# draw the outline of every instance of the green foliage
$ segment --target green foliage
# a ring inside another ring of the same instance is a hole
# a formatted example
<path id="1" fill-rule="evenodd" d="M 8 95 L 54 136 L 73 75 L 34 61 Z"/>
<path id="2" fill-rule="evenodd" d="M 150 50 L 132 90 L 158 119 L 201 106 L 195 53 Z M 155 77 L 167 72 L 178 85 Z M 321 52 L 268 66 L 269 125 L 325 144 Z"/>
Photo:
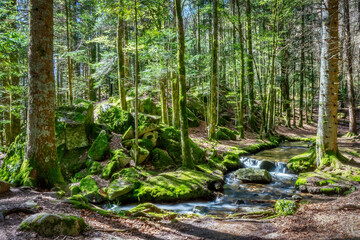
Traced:
<path id="1" fill-rule="evenodd" d="M 275 204 L 275 212 L 279 215 L 287 216 L 288 215 L 294 215 L 299 207 L 298 203 L 294 201 L 290 200 L 277 200 Z"/>
<path id="2" fill-rule="evenodd" d="M 131 125 L 135 130 L 134 123 L 134 119 L 130 112 L 125 111 L 120 109 L 120 108 L 113 106 L 106 106 L 105 109 L 101 109 L 101 111 L 98 117 L 97 122 L 101 124 L 105 124 L 108 128 L 111 131 L 123 134 Z"/>
<path id="3" fill-rule="evenodd" d="M 108 140 L 108 136 L 105 130 L 102 130 L 90 148 L 88 152 L 88 154 L 89 158 L 95 161 L 99 161 L 102 160 L 108 149 L 109 142 Z"/>

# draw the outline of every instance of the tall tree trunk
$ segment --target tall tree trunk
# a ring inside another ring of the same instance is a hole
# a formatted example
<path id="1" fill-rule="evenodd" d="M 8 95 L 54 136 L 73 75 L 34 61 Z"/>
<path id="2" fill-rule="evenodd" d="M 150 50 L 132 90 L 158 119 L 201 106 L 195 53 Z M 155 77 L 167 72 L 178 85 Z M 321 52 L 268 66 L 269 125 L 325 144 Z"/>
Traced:
<path id="1" fill-rule="evenodd" d="M 252 45 L 252 37 L 251 8 L 251 2 L 250 0 L 246 0 L 246 11 L 247 33 L 247 52 L 248 50 L 246 62 L 247 62 L 247 67 L 248 89 L 248 94 L 249 102 L 248 100 L 249 108 L 249 118 L 248 122 L 250 126 L 253 130 L 257 131 L 257 127 L 254 110 L 255 101 L 254 90 L 254 62 L 253 64 L 254 59 Z"/>
<path id="2" fill-rule="evenodd" d="M 124 60 L 123 41 L 124 30 L 123 11 L 122 6 L 124 1 L 120 0 L 119 4 L 120 6 L 120 12 L 118 18 L 118 25 L 117 42 L 117 46 L 118 66 L 118 84 L 120 101 L 122 110 L 127 110 L 126 97 L 125 86 L 124 81 L 125 73 L 124 64 Z"/>
<path id="3" fill-rule="evenodd" d="M 305 62 L 305 54 L 304 50 L 305 46 L 305 17 L 304 4 L 302 7 L 302 12 L 301 31 L 301 54 L 300 79 L 300 83 L 299 102 L 299 121 L 298 125 L 299 127 L 303 127 L 303 109 L 304 101 L 303 97 L 304 93 L 304 82 Z"/>
<path id="4" fill-rule="evenodd" d="M 135 155 L 135 162 L 137 166 L 139 159 L 139 145 L 138 140 L 139 136 L 138 123 L 138 115 L 139 107 L 138 94 L 139 74 L 139 68 L 138 49 L 138 19 L 137 14 L 138 16 L 137 0 L 135 0 Z"/>
<path id="5" fill-rule="evenodd" d="M 327 154 L 338 154 L 337 131 L 338 122 L 337 117 L 338 85 L 338 4 L 338 0 L 322 0 L 322 7 L 321 16 L 322 26 L 321 51 L 320 82 L 319 106 L 317 138 L 316 145 L 316 155 L 317 165 L 328 164 L 324 161 Z"/>
<path id="6" fill-rule="evenodd" d="M 165 75 L 161 77 L 160 82 L 160 92 L 161 110 L 161 117 L 162 123 L 166 124 L 166 125 L 168 124 L 167 119 L 167 106 L 166 89 L 166 75 Z"/>
<path id="7" fill-rule="evenodd" d="M 180 121 L 179 102 L 179 78 L 177 74 L 175 72 L 171 72 L 171 79 L 172 97 L 172 124 L 175 128 L 179 128 L 180 126 Z"/>
<path id="8" fill-rule="evenodd" d="M 352 134 L 357 134 L 356 115 L 356 110 L 354 98 L 353 74 L 352 61 L 353 63 L 352 51 L 351 36 L 350 25 L 349 2 L 349 0 L 345 0 L 343 1 L 344 5 L 344 19 L 345 45 L 347 61 L 347 87 L 348 97 L 349 119 L 349 133 Z"/>
<path id="9" fill-rule="evenodd" d="M 21 167 L 22 177 L 22 184 L 46 188 L 50 188 L 57 184 L 63 184 L 64 182 L 57 160 L 55 133 L 55 84 L 53 72 L 53 0 L 30 0 L 29 5 L 30 18 L 29 49 L 29 87 L 28 108 L 27 131 L 27 136 L 25 152 L 25 159 Z"/>
<path id="10" fill-rule="evenodd" d="M 176 15 L 177 19 L 178 33 L 178 73 L 180 80 L 180 98 L 179 102 L 180 108 L 181 142 L 182 150 L 182 167 L 187 168 L 193 169 L 194 167 L 193 160 L 191 156 L 190 149 L 190 145 L 188 133 L 188 121 L 186 107 L 186 84 L 185 73 L 186 75 L 185 68 L 185 41 L 183 21 L 182 13 L 181 0 L 175 0 Z"/>
<path id="11" fill-rule="evenodd" d="M 218 99 L 217 92 L 217 75 L 218 67 L 217 69 L 218 51 L 218 12 L 217 8 L 218 4 L 218 0 L 213 0 L 213 31 L 212 36 L 213 34 L 212 56 L 212 68 L 211 89 L 210 117 L 209 128 L 209 139 L 214 139 L 215 137 L 216 126 L 217 120 L 217 97 Z"/>
<path id="12" fill-rule="evenodd" d="M 69 104 L 72 105 L 73 103 L 73 98 L 72 81 L 73 69 L 72 65 L 72 61 L 69 54 L 70 54 L 71 50 L 70 40 L 69 17 L 69 11 L 68 0 L 65 0 L 66 19 L 66 26 L 67 44 L 67 51 L 68 57 L 67 55 L 68 72 L 69 98 Z M 70 0 L 69 1 L 69 6 L 70 4 Z"/>

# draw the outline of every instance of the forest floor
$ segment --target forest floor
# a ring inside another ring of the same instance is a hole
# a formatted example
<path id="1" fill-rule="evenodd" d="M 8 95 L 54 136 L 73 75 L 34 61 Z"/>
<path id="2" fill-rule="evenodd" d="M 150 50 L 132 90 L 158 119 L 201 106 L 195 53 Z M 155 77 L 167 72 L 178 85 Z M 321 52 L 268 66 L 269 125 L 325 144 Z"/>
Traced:
<path id="1" fill-rule="evenodd" d="M 360 192 L 356 191 L 345 197 L 324 197 L 327 201 L 303 205 L 294 216 L 280 217 L 269 220 L 219 219 L 207 217 L 199 218 L 185 218 L 174 221 L 166 220 L 156 221 L 119 218 L 104 216 L 92 211 L 75 209 L 67 201 L 57 199 L 54 192 L 41 192 L 28 188 L 12 188 L 10 192 L 0 195 L 0 210 L 23 206 L 25 202 L 34 201 L 39 207 L 38 212 L 63 213 L 82 216 L 90 227 L 88 231 L 77 237 L 59 237 L 54 239 L 159 239 L 360 239 Z M 0 218 L 0 239 L 44 239 L 33 233 L 18 231 L 17 227 L 28 215 L 21 213 L 7 215 L 2 223 Z M 308 137 L 315 136 L 317 126 L 310 124 L 300 128 L 291 129 L 280 127 L 276 131 L 284 135 L 296 137 Z M 232 146 L 246 146 L 260 141 L 255 134 L 246 133 L 247 140 L 237 141 L 223 141 L 213 146 L 219 151 L 225 151 Z M 339 137 L 339 147 L 342 152 L 350 151 L 360 153 L 360 140 L 356 137 L 349 138 Z M 206 131 L 203 125 L 198 128 L 190 130 L 190 135 L 198 143 L 206 147 L 211 147 L 205 137 Z M 339 135 L 346 134 L 347 123 L 339 122 Z M 360 158 L 354 157 L 354 154 L 344 154 L 360 163 Z"/>

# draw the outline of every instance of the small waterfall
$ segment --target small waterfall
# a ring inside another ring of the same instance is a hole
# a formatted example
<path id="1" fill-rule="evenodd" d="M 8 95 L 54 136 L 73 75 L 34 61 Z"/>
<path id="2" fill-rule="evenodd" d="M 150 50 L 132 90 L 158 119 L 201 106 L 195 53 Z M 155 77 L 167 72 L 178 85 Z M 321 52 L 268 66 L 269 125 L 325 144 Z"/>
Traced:
<path id="1" fill-rule="evenodd" d="M 283 173 L 287 173 L 288 172 L 287 169 L 287 164 L 282 162 L 275 162 L 275 170 L 274 168 L 273 172 Z"/>
<path id="2" fill-rule="evenodd" d="M 247 157 L 242 157 L 241 156 L 240 161 L 246 169 L 247 168 L 254 168 L 259 169 L 260 167 L 260 165 L 262 161 L 260 160 L 254 159 Z"/>
<path id="3" fill-rule="evenodd" d="M 263 167 L 261 165 L 263 161 L 261 160 L 255 159 L 248 157 L 242 157 L 241 156 L 240 161 L 244 167 L 245 168 L 250 168 L 259 169 Z M 287 164 L 282 162 L 271 162 L 273 163 L 273 167 L 269 169 L 268 168 L 266 169 L 270 172 L 279 173 L 288 173 L 287 168 Z"/>

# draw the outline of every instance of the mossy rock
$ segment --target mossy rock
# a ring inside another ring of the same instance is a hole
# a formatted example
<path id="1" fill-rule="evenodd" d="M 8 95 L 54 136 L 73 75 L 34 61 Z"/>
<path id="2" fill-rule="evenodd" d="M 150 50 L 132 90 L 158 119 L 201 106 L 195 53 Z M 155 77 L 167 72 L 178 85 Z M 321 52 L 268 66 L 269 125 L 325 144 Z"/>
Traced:
<path id="1" fill-rule="evenodd" d="M 289 160 L 289 161 L 287 164 L 287 168 L 291 170 L 296 173 L 307 172 L 315 170 L 316 166 L 315 157 L 315 151 L 310 151 L 312 152 L 306 152 L 302 154 L 295 156 Z"/>
<path id="2" fill-rule="evenodd" d="M 243 168 L 238 170 L 235 172 L 235 177 L 240 180 L 245 182 L 262 183 L 270 183 L 272 182 L 272 178 L 269 172 L 263 169 L 255 169 L 247 168 Z"/>
<path id="3" fill-rule="evenodd" d="M 61 235 L 70 236 L 77 236 L 81 234 L 85 230 L 87 226 L 84 220 L 80 217 L 75 216 L 58 214 L 44 213 L 39 213 L 30 216 L 23 221 L 19 226 L 19 230 L 26 231 L 33 231 L 44 237 L 52 237 Z"/>
<path id="4" fill-rule="evenodd" d="M 148 114 L 139 113 L 138 117 L 139 122 L 139 126 L 140 126 L 146 123 L 153 123 L 158 125 L 161 121 L 161 116 L 156 115 L 152 115 Z"/>
<path id="5" fill-rule="evenodd" d="M 158 132 L 156 131 L 152 131 L 154 132 L 149 132 L 144 134 L 142 137 L 142 139 L 147 139 L 151 141 L 152 142 L 152 146 L 155 147 L 156 147 L 158 138 Z"/>
<path id="6" fill-rule="evenodd" d="M 188 125 L 190 127 L 196 127 L 200 126 L 200 121 L 197 117 L 191 110 L 187 108 Z"/>
<path id="7" fill-rule="evenodd" d="M 140 139 L 144 134 L 151 132 L 156 131 L 159 129 L 158 125 L 151 123 L 146 123 L 140 126 L 139 127 L 139 135 Z"/>
<path id="8" fill-rule="evenodd" d="M 93 175 L 99 175 L 97 174 L 101 173 L 102 169 L 102 165 L 98 162 L 93 161 L 89 161 L 88 166 L 89 164 L 89 173 Z"/>
<path id="9" fill-rule="evenodd" d="M 263 160 L 263 162 L 262 160 L 259 166 L 260 169 L 264 169 L 270 172 L 271 171 L 273 171 L 276 167 L 275 162 L 267 160 Z"/>
<path id="10" fill-rule="evenodd" d="M 275 204 L 275 212 L 279 215 L 285 216 L 290 215 L 294 215 L 299 207 L 299 204 L 296 202 L 292 200 L 277 200 Z"/>
<path id="11" fill-rule="evenodd" d="M 191 154 L 194 164 L 200 164 L 205 162 L 206 160 L 206 152 L 202 149 L 195 143 L 190 139 L 189 140 L 190 146 L 190 150 Z"/>
<path id="12" fill-rule="evenodd" d="M 114 106 L 108 105 L 104 105 L 100 106 L 100 112 L 97 121 L 99 124 L 103 124 L 107 126 L 110 131 L 121 134 L 124 134 L 129 128 L 131 125 L 134 129 L 134 118 L 131 114 L 131 113 L 120 109 L 120 108 Z"/>
<path id="13" fill-rule="evenodd" d="M 79 148 L 70 150 L 66 150 L 64 145 L 57 148 L 58 158 L 58 162 L 60 166 L 61 172 L 65 179 L 69 179 L 77 172 L 86 167 L 87 160 L 86 155 L 87 148 Z"/>
<path id="14" fill-rule="evenodd" d="M 22 165 L 24 157 L 25 143 L 26 136 L 24 132 L 23 132 L 16 137 L 14 142 L 10 145 L 6 153 L 6 155 L 1 166 L 0 171 L 0 179 L 1 179 L 14 185 L 19 186 L 17 185 L 22 185 L 23 181 L 22 177 L 19 175 L 20 169 Z"/>
<path id="15" fill-rule="evenodd" d="M 98 136 L 93 143 L 88 152 L 88 154 L 89 158 L 95 161 L 99 161 L 103 159 L 104 155 L 107 153 L 109 144 L 108 136 L 105 130 L 102 130 Z"/>
<path id="16" fill-rule="evenodd" d="M 79 183 L 74 183 L 70 184 L 69 189 L 71 192 L 72 197 L 73 195 L 77 195 L 81 193 L 81 190 L 79 186 L 81 184 L 78 182 Z"/>
<path id="17" fill-rule="evenodd" d="M 176 166 L 176 165 L 172 159 L 167 153 L 167 152 L 161 149 L 157 148 L 156 148 L 151 151 L 151 160 L 152 164 L 156 169 L 160 171 L 164 171 L 166 169 L 172 168 Z"/>
<path id="18" fill-rule="evenodd" d="M 216 136 L 215 134 L 217 140 L 234 140 L 235 142 L 236 138 L 236 132 L 229 129 L 225 127 L 218 127 L 216 132 Z"/>
<path id="19" fill-rule="evenodd" d="M 139 111 L 143 113 L 153 115 L 157 115 L 157 109 L 155 104 L 151 98 L 146 98 L 142 100 L 141 100 L 139 104 Z"/>
<path id="20" fill-rule="evenodd" d="M 260 152 L 260 151 L 269 149 L 277 147 L 279 144 L 279 142 L 278 141 L 275 141 L 271 142 L 265 142 L 257 144 L 254 144 L 243 148 L 242 150 L 247 152 L 248 153 L 255 153 Z"/>
<path id="21" fill-rule="evenodd" d="M 106 192 L 110 201 L 112 201 L 119 197 L 120 197 L 130 192 L 135 189 L 135 184 L 130 182 L 127 182 L 121 179 L 114 179 L 106 189 Z"/>
<path id="22" fill-rule="evenodd" d="M 149 177 L 139 188 L 134 190 L 134 196 L 138 201 L 143 202 L 171 202 L 183 200 L 200 199 L 209 199 L 213 197 L 212 191 L 209 190 L 209 186 L 217 182 L 222 180 L 210 174 L 199 171 L 192 170 L 188 171 L 180 171 L 163 173 L 157 176 Z"/>
<path id="23" fill-rule="evenodd" d="M 178 214 L 171 212 L 166 211 L 158 207 L 151 203 L 143 203 L 131 209 L 127 212 L 127 215 L 131 217 L 135 217 L 148 218 L 157 220 L 166 219 L 174 219 Z"/>
<path id="24" fill-rule="evenodd" d="M 107 194 L 102 191 L 103 190 L 99 190 L 97 191 L 91 192 L 84 194 L 84 199 L 85 197 L 88 201 L 89 202 L 95 204 L 100 204 L 104 203 L 107 199 Z"/>
<path id="25" fill-rule="evenodd" d="M 205 112 L 204 107 L 202 101 L 200 101 L 197 97 L 189 95 L 187 98 L 187 106 L 190 111 L 196 115 L 196 117 L 200 119 L 201 120 L 205 120 Z"/>
<path id="26" fill-rule="evenodd" d="M 231 153 L 227 153 L 225 156 L 223 162 L 222 160 L 222 164 L 226 167 L 227 171 L 232 171 L 236 170 L 241 167 L 242 167 L 242 165 L 237 154 Z"/>
<path id="27" fill-rule="evenodd" d="M 126 155 L 122 149 L 118 149 L 113 152 L 113 155 L 110 161 L 104 168 L 102 173 L 102 177 L 105 179 L 110 179 L 113 174 L 118 171 L 125 166 L 130 163 L 131 158 Z"/>
<path id="28" fill-rule="evenodd" d="M 150 153 L 150 151 L 145 148 L 140 146 L 140 141 L 139 143 L 138 152 L 139 154 L 138 159 L 138 163 L 136 164 L 141 164 L 149 157 Z M 133 145 L 133 146 L 130 151 L 131 156 L 135 159 L 136 145 Z M 150 142 L 150 143 L 152 147 L 151 140 Z"/>
<path id="29" fill-rule="evenodd" d="M 99 190 L 99 187 L 97 183 L 91 176 L 84 177 L 86 178 L 81 179 L 79 186 L 80 190 L 86 194 L 87 193 L 95 192 Z"/>
<path id="30" fill-rule="evenodd" d="M 127 131 L 123 134 L 122 139 L 123 140 L 127 140 L 136 138 L 135 137 L 135 132 L 132 126 L 130 126 Z"/>

